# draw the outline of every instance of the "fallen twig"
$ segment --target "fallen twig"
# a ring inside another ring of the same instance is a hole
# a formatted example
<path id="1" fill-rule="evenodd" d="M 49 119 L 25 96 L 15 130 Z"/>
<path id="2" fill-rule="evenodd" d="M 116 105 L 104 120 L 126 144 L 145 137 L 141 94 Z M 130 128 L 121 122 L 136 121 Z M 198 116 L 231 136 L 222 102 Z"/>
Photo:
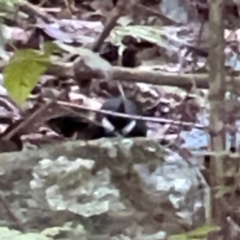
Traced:
<path id="1" fill-rule="evenodd" d="M 22 232 L 25 232 L 26 231 L 23 225 L 20 221 L 14 214 L 9 207 L 9 206 L 5 198 L 0 193 L 0 201 L 2 204 L 7 213 L 7 214 L 14 223 L 16 228 Z"/>
<path id="2" fill-rule="evenodd" d="M 208 80 L 209 76 L 208 73 L 196 73 L 186 74 L 170 73 L 159 70 L 143 70 L 126 68 L 122 67 L 117 67 L 115 66 L 111 68 L 112 80 L 131 82 L 139 83 L 139 82 L 156 85 L 163 86 L 163 85 L 182 88 L 187 89 L 191 88 L 193 83 L 193 78 L 196 87 L 202 89 L 209 89 Z M 73 78 L 74 76 L 73 66 L 69 64 L 64 65 L 62 64 L 60 65 L 56 65 L 47 71 L 47 74 L 53 75 L 64 78 Z M 240 85 L 240 77 L 226 76 L 226 87 L 227 91 L 234 93 L 239 93 Z M 80 71 L 76 74 L 87 76 L 91 78 L 99 79 L 103 77 L 103 73 L 96 70 L 85 72 Z"/>
<path id="3" fill-rule="evenodd" d="M 131 115 L 104 110 L 94 109 L 88 108 L 88 107 L 72 103 L 61 101 L 57 101 L 58 104 L 64 107 L 70 107 L 76 110 L 86 111 L 90 111 L 100 113 L 107 115 L 116 116 L 122 118 L 127 118 L 133 120 L 145 121 L 158 123 L 162 123 L 178 125 L 190 127 L 195 127 L 200 129 L 204 129 L 208 128 L 200 124 L 197 124 L 189 122 L 177 121 L 163 118 L 149 117 L 139 116 L 135 115 Z"/>

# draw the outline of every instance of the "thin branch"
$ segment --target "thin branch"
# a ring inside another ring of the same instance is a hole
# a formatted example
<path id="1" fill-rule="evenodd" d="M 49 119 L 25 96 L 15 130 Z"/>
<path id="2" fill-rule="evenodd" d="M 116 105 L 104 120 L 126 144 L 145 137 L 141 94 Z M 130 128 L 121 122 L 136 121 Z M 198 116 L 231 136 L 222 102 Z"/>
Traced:
<path id="1" fill-rule="evenodd" d="M 104 110 L 94 109 L 88 108 L 88 107 L 72 103 L 61 101 L 57 101 L 58 104 L 64 107 L 70 107 L 76 110 L 86 111 L 90 111 L 100 113 L 107 115 L 116 116 L 116 117 L 125 118 L 133 120 L 145 121 L 158 123 L 162 123 L 178 125 L 189 127 L 195 127 L 201 129 L 206 129 L 206 127 L 200 124 L 191 123 L 191 122 L 176 121 L 168 119 L 162 118 L 150 117 L 146 117 L 134 115 L 131 115 Z"/>
<path id="2" fill-rule="evenodd" d="M 117 22 L 117 21 L 124 11 L 127 5 L 129 5 L 128 2 L 128 0 L 119 0 L 116 6 L 113 10 L 109 17 L 108 16 L 106 24 L 102 32 L 97 39 L 93 45 L 92 48 L 93 51 L 98 52 L 105 39 L 106 39 L 112 30 L 115 26 Z"/>
<path id="3" fill-rule="evenodd" d="M 224 49 L 224 35 L 223 12 L 225 0 L 210 1 L 209 24 L 210 31 L 215 34 L 210 34 L 209 63 L 210 70 L 209 79 L 209 94 L 210 112 L 209 123 L 210 145 L 211 150 L 217 152 L 223 152 L 226 148 L 226 135 L 224 118 L 225 118 L 224 102 L 225 98 L 225 90 Z M 210 170 L 211 172 L 209 180 L 211 189 L 211 214 L 209 218 L 210 222 L 224 228 L 226 219 L 226 215 L 225 200 L 221 197 L 217 198 L 215 189 L 224 188 L 224 172 L 227 172 L 226 164 L 224 168 L 224 163 L 226 159 L 225 157 L 216 155 L 217 156 L 211 156 L 210 160 Z M 212 232 L 209 236 L 209 240 L 216 239 L 221 235 L 221 239 L 230 239 L 226 235 L 222 236 L 222 233 L 216 232 Z M 226 233 L 225 229 L 221 229 Z"/>
<path id="4" fill-rule="evenodd" d="M 5 198 L 0 193 L 0 201 L 2 204 L 7 213 L 11 220 L 15 223 L 15 227 L 17 227 L 17 229 L 23 232 L 25 232 L 26 231 L 23 225 L 20 221 L 14 214 L 10 209 L 7 202 Z"/>

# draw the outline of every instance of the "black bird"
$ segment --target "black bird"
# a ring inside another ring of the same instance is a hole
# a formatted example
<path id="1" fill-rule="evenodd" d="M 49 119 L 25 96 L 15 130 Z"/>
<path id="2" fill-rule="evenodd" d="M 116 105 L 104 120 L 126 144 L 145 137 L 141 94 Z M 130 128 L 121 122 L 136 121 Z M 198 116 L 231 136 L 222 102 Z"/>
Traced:
<path id="1" fill-rule="evenodd" d="M 145 122 L 141 121 L 133 120 L 110 115 L 97 114 L 97 121 L 101 122 L 103 126 L 104 127 L 99 130 L 101 136 L 102 133 L 104 137 L 116 136 L 115 132 L 124 136 L 125 137 L 135 137 L 146 136 L 147 130 L 147 128 Z M 119 97 L 111 98 L 106 100 L 101 109 L 104 110 L 131 115 L 138 115 L 139 113 L 135 103 L 132 101 L 124 97 L 120 96 Z M 109 130 L 108 126 L 112 126 L 111 127 L 114 131 Z"/>
<path id="2" fill-rule="evenodd" d="M 71 137 L 74 133 L 78 132 L 80 137 L 84 135 L 84 140 L 96 139 L 104 137 L 115 137 L 119 135 L 126 137 L 137 137 L 146 136 L 147 130 L 146 125 L 144 121 L 138 121 L 125 118 L 97 113 L 96 118 L 97 122 L 101 123 L 102 126 L 98 126 L 95 124 L 87 121 L 78 116 L 71 115 L 54 118 L 49 120 L 47 123 L 51 128 L 52 130 L 65 137 Z M 134 102 L 126 98 L 120 97 L 110 98 L 106 100 L 101 109 L 118 113 L 122 113 L 130 115 L 138 115 L 139 112 Z"/>

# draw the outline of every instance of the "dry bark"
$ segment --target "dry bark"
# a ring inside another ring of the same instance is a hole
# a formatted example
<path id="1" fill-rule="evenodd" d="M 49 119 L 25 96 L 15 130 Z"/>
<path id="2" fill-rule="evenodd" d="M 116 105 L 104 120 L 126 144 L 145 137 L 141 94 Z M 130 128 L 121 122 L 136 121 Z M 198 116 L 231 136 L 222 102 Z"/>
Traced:
<path id="1" fill-rule="evenodd" d="M 209 128 L 210 140 L 210 147 L 212 151 L 221 152 L 226 149 L 226 137 L 224 117 L 224 105 L 226 86 L 225 82 L 224 61 L 224 37 L 223 16 L 224 0 L 216 0 L 210 2 L 210 31 L 215 34 L 210 34 L 210 41 L 209 64 L 210 68 L 209 79 L 209 91 L 210 113 L 210 124 Z M 224 185 L 224 157 L 220 155 L 211 156 L 210 169 L 211 173 L 210 176 L 211 198 L 212 207 L 211 208 L 211 222 L 221 227 L 221 231 L 209 234 L 209 240 L 217 239 L 220 240 L 227 239 L 223 231 L 226 219 L 224 202 L 223 197 L 215 198 L 216 194 Z"/>

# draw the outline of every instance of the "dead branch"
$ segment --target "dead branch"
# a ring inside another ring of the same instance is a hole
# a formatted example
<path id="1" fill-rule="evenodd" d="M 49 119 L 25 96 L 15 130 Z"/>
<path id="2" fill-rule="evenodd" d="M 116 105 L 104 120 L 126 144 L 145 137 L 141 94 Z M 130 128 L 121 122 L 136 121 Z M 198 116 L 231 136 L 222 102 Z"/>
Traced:
<path id="1" fill-rule="evenodd" d="M 187 89 L 191 88 L 194 80 L 194 85 L 198 88 L 204 89 L 208 89 L 209 85 L 208 83 L 209 75 L 206 73 L 198 74 L 200 73 L 190 74 L 178 74 L 170 73 L 158 70 L 159 71 L 133 69 L 121 67 L 112 67 L 111 72 L 109 75 L 112 76 L 112 80 L 115 80 L 138 83 L 139 82 L 161 86 L 162 85 L 177 87 Z M 226 90 L 234 93 L 238 93 L 240 88 L 240 78 L 238 77 L 226 76 L 225 80 L 226 82 Z M 76 80 L 84 78 L 102 78 L 105 76 L 100 71 L 94 70 L 86 72 L 78 71 L 79 67 L 75 67 L 75 72 Z M 69 77 L 74 77 L 74 73 L 73 68 L 68 66 L 65 71 L 63 65 L 61 70 L 58 66 L 56 70 L 52 69 L 56 74 L 63 76 L 70 75 Z"/>
<path id="2" fill-rule="evenodd" d="M 92 48 L 93 51 L 97 52 L 99 51 L 101 46 L 104 41 L 108 36 L 112 30 L 115 26 L 117 22 L 117 21 L 124 11 L 127 6 L 130 5 L 127 0 L 121 0 L 120 2 L 119 0 L 116 6 L 111 13 L 102 32 L 96 40 L 93 45 Z"/>

